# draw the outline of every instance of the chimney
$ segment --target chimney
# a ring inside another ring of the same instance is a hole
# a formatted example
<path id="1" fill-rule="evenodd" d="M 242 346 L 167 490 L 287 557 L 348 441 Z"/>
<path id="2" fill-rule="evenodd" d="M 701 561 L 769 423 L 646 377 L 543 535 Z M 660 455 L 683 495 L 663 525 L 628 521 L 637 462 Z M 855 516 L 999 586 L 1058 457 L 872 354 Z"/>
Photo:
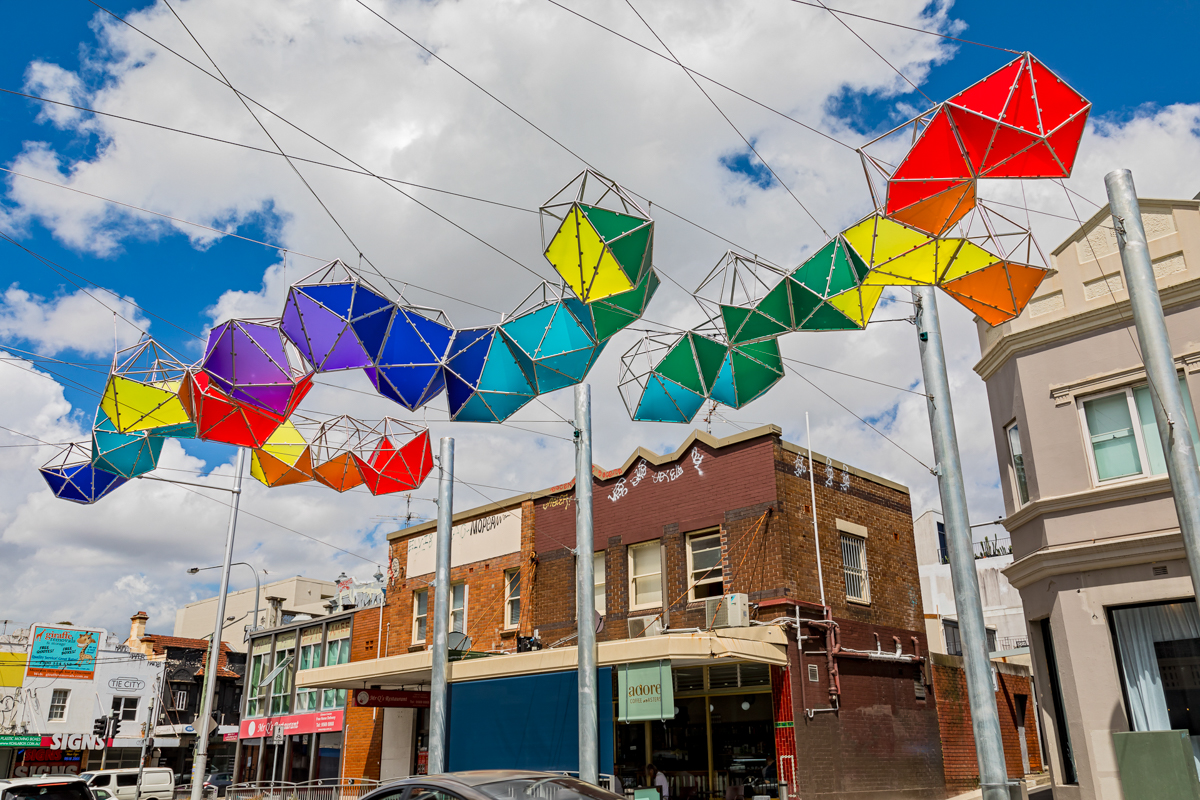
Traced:
<path id="1" fill-rule="evenodd" d="M 144 611 L 140 611 L 131 617 L 130 637 L 125 644 L 131 651 L 138 652 L 142 652 L 143 646 L 141 640 L 145 635 L 147 622 L 150 616 Z"/>

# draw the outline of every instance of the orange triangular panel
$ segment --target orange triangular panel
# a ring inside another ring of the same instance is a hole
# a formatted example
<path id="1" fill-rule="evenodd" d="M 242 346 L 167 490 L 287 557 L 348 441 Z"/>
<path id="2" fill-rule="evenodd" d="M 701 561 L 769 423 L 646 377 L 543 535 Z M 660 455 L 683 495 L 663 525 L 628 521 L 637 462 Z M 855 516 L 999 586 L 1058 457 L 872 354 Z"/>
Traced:
<path id="1" fill-rule="evenodd" d="M 951 98 L 948 102 L 997 120 L 1003 111 L 1013 85 L 1023 65 L 1023 56 L 1001 68 L 1001 69 Z"/>
<path id="2" fill-rule="evenodd" d="M 349 453 L 345 453 L 315 467 L 313 471 L 315 479 L 321 483 L 340 492 L 345 492 L 363 483 L 363 477 L 356 464 L 353 456 Z"/>
<path id="3" fill-rule="evenodd" d="M 1036 267 L 1008 262 L 998 263 L 945 284 L 941 287 L 957 300 L 993 326 L 1014 318 L 1021 312 L 1048 271 Z"/>
<path id="4" fill-rule="evenodd" d="M 903 222 L 933 235 L 942 235 L 971 210 L 976 205 L 975 181 L 971 180 L 957 185 L 932 197 L 897 211 L 890 212 L 889 216 L 898 221 Z"/>

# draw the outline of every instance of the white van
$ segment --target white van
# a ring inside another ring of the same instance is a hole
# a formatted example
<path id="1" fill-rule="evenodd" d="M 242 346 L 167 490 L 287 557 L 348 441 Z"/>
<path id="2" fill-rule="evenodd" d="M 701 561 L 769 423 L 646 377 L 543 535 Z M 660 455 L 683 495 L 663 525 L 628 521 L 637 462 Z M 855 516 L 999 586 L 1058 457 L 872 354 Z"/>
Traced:
<path id="1" fill-rule="evenodd" d="M 133 768 L 88 771 L 80 775 L 90 787 L 107 789 L 117 800 L 135 800 L 137 792 L 138 768 Z M 167 768 L 145 768 L 142 772 L 142 781 L 141 796 L 142 800 L 173 800 L 175 782 L 173 770 Z"/>

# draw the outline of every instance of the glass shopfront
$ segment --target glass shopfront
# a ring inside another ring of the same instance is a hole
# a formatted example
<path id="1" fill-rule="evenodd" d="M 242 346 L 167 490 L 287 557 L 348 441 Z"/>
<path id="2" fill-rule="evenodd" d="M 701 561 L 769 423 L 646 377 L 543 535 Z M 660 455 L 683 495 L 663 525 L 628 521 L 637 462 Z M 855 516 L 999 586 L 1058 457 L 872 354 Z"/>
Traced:
<path id="1" fill-rule="evenodd" d="M 764 794 L 777 796 L 770 669 L 769 665 L 743 662 L 701 667 L 673 667 L 674 718 L 664 721 L 616 723 L 615 772 L 627 794 L 647 784 L 646 765 L 651 763 L 667 777 L 672 800 L 695 798 L 730 800 Z"/>

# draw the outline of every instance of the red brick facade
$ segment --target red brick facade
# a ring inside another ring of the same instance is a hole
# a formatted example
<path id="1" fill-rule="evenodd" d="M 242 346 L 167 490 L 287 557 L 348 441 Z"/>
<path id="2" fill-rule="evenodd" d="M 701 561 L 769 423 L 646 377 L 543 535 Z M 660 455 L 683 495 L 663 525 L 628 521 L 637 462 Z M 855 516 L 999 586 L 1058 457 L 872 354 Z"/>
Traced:
<path id="1" fill-rule="evenodd" d="M 375 709 L 353 707 L 348 698 L 346 705 L 343 732 L 343 752 L 342 771 L 344 779 L 379 778 L 382 747 L 382 716 L 376 713 Z M 380 627 L 380 613 L 387 614 L 383 608 L 362 609 L 353 616 L 350 662 L 376 659 Z"/>

